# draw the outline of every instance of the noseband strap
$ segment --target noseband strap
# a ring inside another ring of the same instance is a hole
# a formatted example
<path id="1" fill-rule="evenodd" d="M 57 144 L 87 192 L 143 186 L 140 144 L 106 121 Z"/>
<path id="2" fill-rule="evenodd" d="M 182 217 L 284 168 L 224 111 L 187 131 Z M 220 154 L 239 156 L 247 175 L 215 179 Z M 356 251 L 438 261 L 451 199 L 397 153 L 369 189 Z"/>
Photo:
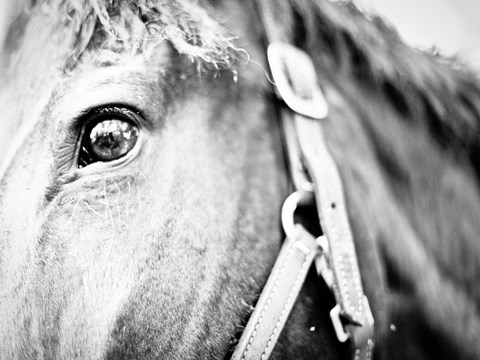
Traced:
<path id="1" fill-rule="evenodd" d="M 322 128 L 322 122 L 328 114 L 327 103 L 318 84 L 315 68 L 309 55 L 296 47 L 277 40 L 288 41 L 288 35 L 281 33 L 282 25 L 272 0 L 257 0 L 269 40 L 268 59 L 275 86 L 275 91 L 282 102 L 280 121 L 284 132 L 290 172 L 296 191 L 285 203 L 282 220 L 287 238 L 259 300 L 233 355 L 232 360 L 256 359 L 268 359 L 297 297 L 311 264 L 315 262 L 317 271 L 333 291 L 337 304 L 330 313 L 337 338 L 342 342 L 349 340 L 352 346 L 352 359 L 357 360 L 371 360 L 373 352 L 374 322 L 367 298 L 364 294 L 352 233 L 346 209 L 342 183 L 337 166 L 327 146 Z M 308 198 L 314 199 L 318 212 L 318 216 L 323 235 L 316 239 L 300 225 L 294 223 L 293 214 L 296 204 Z M 293 198 L 294 206 L 290 206 Z"/>

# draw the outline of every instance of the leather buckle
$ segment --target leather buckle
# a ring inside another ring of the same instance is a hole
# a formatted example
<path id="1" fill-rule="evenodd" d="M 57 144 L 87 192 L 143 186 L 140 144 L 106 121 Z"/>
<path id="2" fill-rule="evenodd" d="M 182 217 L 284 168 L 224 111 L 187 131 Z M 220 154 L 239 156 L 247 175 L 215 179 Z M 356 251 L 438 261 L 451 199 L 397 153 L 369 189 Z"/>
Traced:
<path id="1" fill-rule="evenodd" d="M 328 106 L 324 96 L 317 82 L 317 77 L 313 62 L 308 54 L 292 45 L 279 42 L 273 42 L 268 46 L 267 53 L 268 60 L 273 79 L 279 96 L 287 105 L 294 112 L 313 119 L 324 119 L 328 113 Z"/>
<path id="2" fill-rule="evenodd" d="M 348 323 L 344 325 L 341 319 L 341 307 L 338 303 L 330 312 L 330 316 L 338 339 L 342 343 L 350 339 L 354 347 L 358 348 L 366 346 L 371 342 L 374 334 L 374 320 L 367 297 L 365 295 L 363 298 L 364 309 L 362 323 L 358 324 L 354 323 Z"/>
<path id="3" fill-rule="evenodd" d="M 369 303 L 368 298 L 364 295 L 362 299 L 363 307 L 363 312 L 361 322 L 353 322 L 343 315 L 341 304 L 337 304 L 330 312 L 330 317 L 338 340 L 342 343 L 350 339 L 355 347 L 366 346 L 373 337 L 374 333 L 374 320 Z M 318 275 L 322 277 L 329 288 L 333 291 L 334 285 L 333 275 L 329 265 L 329 250 L 327 238 L 324 235 L 316 239 L 317 247 L 317 255 L 315 259 L 315 264 Z M 345 319 L 343 322 L 342 317 Z"/>

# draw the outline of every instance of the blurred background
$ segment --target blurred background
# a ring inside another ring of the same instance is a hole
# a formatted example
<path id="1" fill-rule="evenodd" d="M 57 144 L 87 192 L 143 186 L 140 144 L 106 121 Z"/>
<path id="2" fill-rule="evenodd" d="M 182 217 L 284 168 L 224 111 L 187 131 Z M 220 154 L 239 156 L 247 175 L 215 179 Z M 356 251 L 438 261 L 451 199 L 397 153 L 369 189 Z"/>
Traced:
<path id="1" fill-rule="evenodd" d="M 356 4 L 368 12 L 381 15 L 396 27 L 405 41 L 411 45 L 423 49 L 428 49 L 435 45 L 442 54 L 450 56 L 457 55 L 466 63 L 474 67 L 476 71 L 480 73 L 480 0 L 355 0 Z"/>

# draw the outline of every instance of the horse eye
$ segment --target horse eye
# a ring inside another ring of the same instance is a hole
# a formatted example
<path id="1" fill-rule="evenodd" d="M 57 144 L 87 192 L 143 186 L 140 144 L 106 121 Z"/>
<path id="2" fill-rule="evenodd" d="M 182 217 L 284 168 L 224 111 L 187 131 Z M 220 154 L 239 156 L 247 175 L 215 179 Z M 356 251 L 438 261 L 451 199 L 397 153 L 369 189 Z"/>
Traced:
<path id="1" fill-rule="evenodd" d="M 81 147 L 78 159 L 78 167 L 80 168 L 96 162 L 109 162 L 120 158 L 128 154 L 135 146 L 138 140 L 139 130 L 137 125 L 130 119 L 129 112 L 131 112 L 124 109 L 111 111 L 103 108 L 98 114 L 94 114 L 93 118 L 86 127 L 81 142 Z"/>

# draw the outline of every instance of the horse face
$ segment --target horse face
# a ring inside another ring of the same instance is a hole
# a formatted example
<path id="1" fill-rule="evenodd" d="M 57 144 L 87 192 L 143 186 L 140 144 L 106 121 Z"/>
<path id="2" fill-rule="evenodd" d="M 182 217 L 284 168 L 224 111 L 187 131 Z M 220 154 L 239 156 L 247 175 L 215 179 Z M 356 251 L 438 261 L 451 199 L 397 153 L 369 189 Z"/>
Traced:
<path id="1" fill-rule="evenodd" d="M 272 116 L 261 95 L 265 80 L 260 66 L 242 65 L 237 83 L 229 70 L 216 75 L 201 73 L 163 41 L 149 53 L 123 59 L 112 64 L 97 61 L 101 54 L 92 53 L 66 77 L 52 80 L 45 87 L 45 101 L 35 97 L 35 103 L 21 114 L 34 124 L 22 139 L 2 179 L 0 203 L 0 288 L 0 353 L 2 358 L 156 358 L 160 356 L 171 359 L 223 357 L 265 278 L 279 245 L 278 210 L 285 187 L 278 140 Z M 99 138 L 99 150 L 109 153 L 104 157 L 84 155 L 84 145 L 92 152 L 94 140 Z M 107 128 L 107 133 L 96 137 L 98 128 Z M 253 75 L 242 78 L 244 71 Z"/>

